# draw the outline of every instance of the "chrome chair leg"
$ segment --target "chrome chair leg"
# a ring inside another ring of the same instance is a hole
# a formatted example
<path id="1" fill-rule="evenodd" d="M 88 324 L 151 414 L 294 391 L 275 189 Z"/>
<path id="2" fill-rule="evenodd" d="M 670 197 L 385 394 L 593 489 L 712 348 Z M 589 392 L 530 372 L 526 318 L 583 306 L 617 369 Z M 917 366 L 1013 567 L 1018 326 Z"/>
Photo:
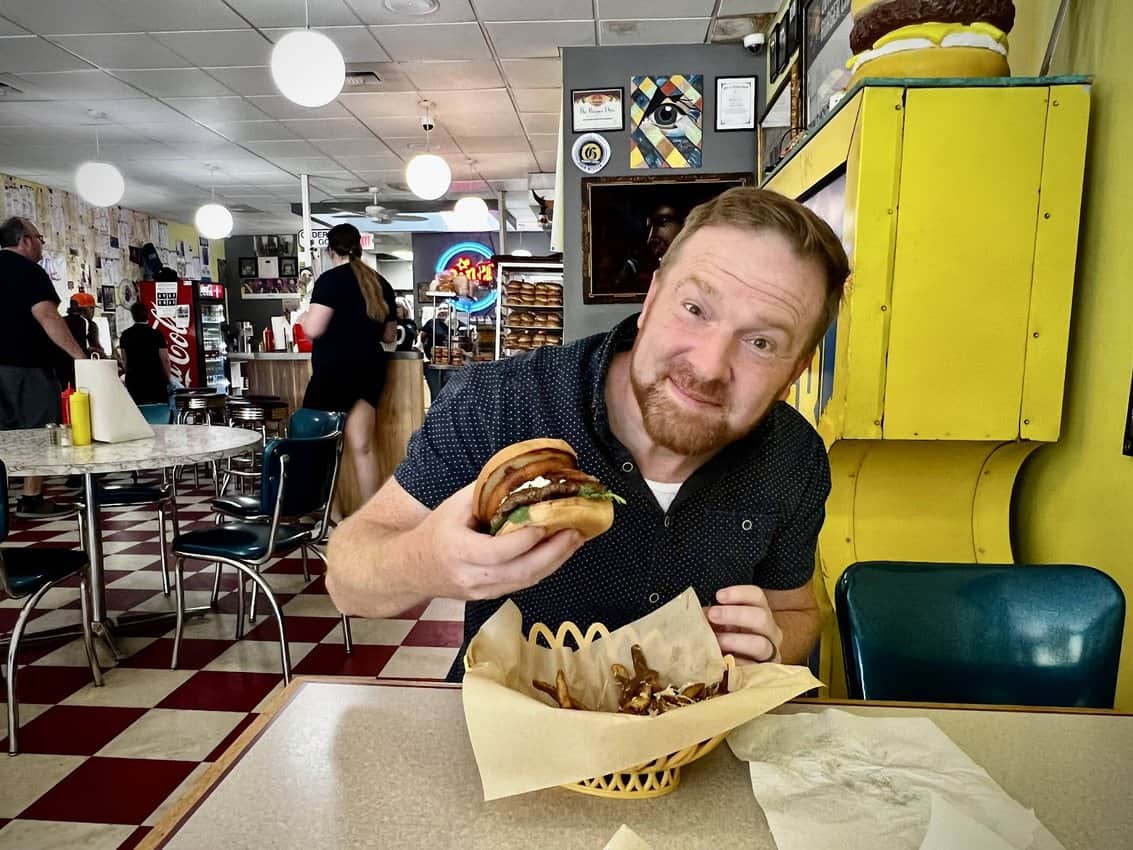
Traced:
<path id="1" fill-rule="evenodd" d="M 17 689 L 17 658 L 19 643 L 31 612 L 36 604 L 53 585 L 49 583 L 45 585 L 32 595 L 22 608 L 9 638 L 7 681 L 8 719 L 8 752 L 11 757 L 19 753 L 18 744 L 19 716 Z"/>
<path id="2" fill-rule="evenodd" d="M 80 579 L 80 600 L 84 646 L 95 686 L 101 687 L 103 682 L 100 668 L 95 651 L 91 623 L 91 607 L 89 577 L 85 570 Z"/>
<path id="3" fill-rule="evenodd" d="M 283 672 L 284 685 L 290 684 L 291 679 L 291 665 L 289 647 L 287 641 L 283 614 L 269 586 L 261 574 L 253 570 L 248 570 L 247 576 L 253 583 L 253 588 L 260 587 L 269 607 L 277 621 L 279 634 L 281 661 Z"/>
<path id="4" fill-rule="evenodd" d="M 178 557 L 175 562 L 174 571 L 176 620 L 174 641 L 170 670 L 176 670 L 178 666 L 180 647 L 184 623 L 184 597 L 183 574 L 184 557 Z"/>
<path id="5" fill-rule="evenodd" d="M 216 606 L 218 602 L 220 588 L 222 565 L 221 561 L 215 561 L 215 570 L 212 593 L 210 600 L 210 606 Z M 219 525 L 223 524 L 223 515 L 217 513 L 214 520 L 214 524 Z"/>
<path id="6" fill-rule="evenodd" d="M 248 618 L 250 624 L 254 624 L 257 614 L 258 584 L 253 583 L 251 591 L 251 595 Z M 256 571 L 258 574 L 258 569 Z"/>
<path id="7" fill-rule="evenodd" d="M 349 655 L 352 651 L 353 646 L 352 641 L 352 634 L 349 616 L 343 613 L 341 617 L 343 633 L 345 653 Z M 323 562 L 324 568 L 324 576 L 327 565 L 327 560 L 325 555 L 316 544 L 312 544 L 310 548 L 313 553 Z"/>
<path id="8" fill-rule="evenodd" d="M 301 561 L 304 580 L 309 583 L 311 579 L 309 570 L 308 559 L 308 552 L 306 546 L 300 546 L 301 556 Z"/>
<path id="9" fill-rule="evenodd" d="M 157 513 L 159 529 L 160 563 L 163 595 L 168 596 L 170 593 L 170 589 L 168 555 L 168 545 L 165 520 L 165 513 L 164 506 L 159 503 L 157 509 Z"/>
<path id="10" fill-rule="evenodd" d="M 237 576 L 238 611 L 234 639 L 239 640 L 243 638 L 244 634 L 245 602 L 245 589 L 246 580 L 242 572 L 238 571 Z"/>

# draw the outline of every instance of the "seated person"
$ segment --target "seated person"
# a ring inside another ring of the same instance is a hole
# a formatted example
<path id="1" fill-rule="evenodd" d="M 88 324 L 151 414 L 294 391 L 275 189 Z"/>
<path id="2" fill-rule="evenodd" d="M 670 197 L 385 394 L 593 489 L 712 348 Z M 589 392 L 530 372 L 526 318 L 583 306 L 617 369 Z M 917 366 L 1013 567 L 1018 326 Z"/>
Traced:
<path id="1" fill-rule="evenodd" d="M 705 606 L 722 651 L 746 662 L 805 663 L 819 633 L 819 619 L 812 583 L 816 543 L 830 486 L 829 464 L 821 437 L 781 396 L 803 373 L 836 313 L 849 270 L 846 254 L 830 227 L 802 205 L 771 192 L 745 187 L 731 190 L 695 209 L 663 258 L 640 314 L 618 324 L 611 332 L 508 360 L 475 365 L 460 371 L 434 403 L 393 478 L 331 537 L 327 587 L 339 610 L 352 615 L 389 618 L 435 596 L 466 600 L 464 639 L 466 643 L 508 597 L 517 603 L 526 629 L 539 620 L 554 630 L 566 619 L 585 627 L 597 620 L 614 629 L 645 615 L 692 586 Z M 534 526 L 496 537 L 478 532 L 473 516 L 472 483 L 491 454 L 514 442 L 539 437 L 564 438 L 578 453 L 578 465 L 628 501 L 615 509 L 613 527 L 584 545 L 574 529 L 552 534 Z M 463 649 L 448 675 L 461 677 Z"/>

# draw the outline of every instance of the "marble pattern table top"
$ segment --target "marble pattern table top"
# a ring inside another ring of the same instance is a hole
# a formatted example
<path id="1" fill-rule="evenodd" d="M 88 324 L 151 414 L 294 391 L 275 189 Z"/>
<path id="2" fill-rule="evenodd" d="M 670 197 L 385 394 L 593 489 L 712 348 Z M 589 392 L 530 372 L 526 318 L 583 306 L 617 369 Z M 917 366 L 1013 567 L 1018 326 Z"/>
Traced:
<path id="1" fill-rule="evenodd" d="M 95 443 L 80 447 L 50 447 L 46 428 L 0 431 L 0 457 L 11 476 L 84 474 L 154 469 L 194 462 L 207 462 L 239 454 L 261 443 L 260 433 L 246 429 L 195 425 L 153 426 L 155 436 L 121 443 Z"/>

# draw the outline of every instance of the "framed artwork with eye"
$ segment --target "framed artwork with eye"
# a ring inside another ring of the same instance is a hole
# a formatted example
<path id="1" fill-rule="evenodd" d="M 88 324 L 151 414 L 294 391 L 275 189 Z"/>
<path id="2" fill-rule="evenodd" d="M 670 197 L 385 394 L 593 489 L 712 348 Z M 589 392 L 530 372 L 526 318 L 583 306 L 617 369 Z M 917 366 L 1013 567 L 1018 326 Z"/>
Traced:
<path id="1" fill-rule="evenodd" d="M 668 173 L 617 177 L 593 177 L 581 179 L 583 304 L 642 303 L 656 270 L 693 208 L 736 186 L 753 185 L 752 175 L 745 173 L 706 174 L 681 174 Z"/>
<path id="2" fill-rule="evenodd" d="M 630 113 L 630 167 L 634 169 L 699 168 L 702 162 L 703 74 L 673 74 L 657 76 L 631 76 Z"/>

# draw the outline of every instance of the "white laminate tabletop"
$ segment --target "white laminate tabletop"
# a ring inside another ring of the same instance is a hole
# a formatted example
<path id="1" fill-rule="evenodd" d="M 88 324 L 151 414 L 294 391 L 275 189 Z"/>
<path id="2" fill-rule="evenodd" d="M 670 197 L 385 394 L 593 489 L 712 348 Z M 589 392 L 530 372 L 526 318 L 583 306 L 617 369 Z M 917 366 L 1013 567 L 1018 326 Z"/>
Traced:
<path id="1" fill-rule="evenodd" d="M 600 850 L 623 822 L 655 848 L 776 848 L 752 791 L 747 767 L 724 746 L 683 771 L 681 786 L 672 794 L 649 800 L 624 801 L 595 798 L 556 788 L 485 803 L 465 725 L 459 687 L 440 684 L 296 680 L 284 695 L 282 707 L 261 717 L 140 845 L 144 848 L 340 848 L 389 847 L 486 849 L 572 848 Z M 1133 756 L 1133 716 L 819 704 L 783 706 L 779 712 L 819 711 L 832 706 L 858 714 L 930 718 L 1024 806 L 1030 807 L 1068 850 L 1127 850 L 1133 830 L 1133 809 L 1128 802 Z M 539 741 L 531 741 L 529 758 L 538 758 Z"/>
<path id="2" fill-rule="evenodd" d="M 87 446 L 49 447 L 46 429 L 28 429 L 0 432 L 0 457 L 11 476 L 44 475 L 62 475 L 155 469 L 191 462 L 204 462 L 229 457 L 245 451 L 261 442 L 260 433 L 248 429 L 197 425 L 154 425 L 154 437 L 118 443 L 93 443 Z"/>

